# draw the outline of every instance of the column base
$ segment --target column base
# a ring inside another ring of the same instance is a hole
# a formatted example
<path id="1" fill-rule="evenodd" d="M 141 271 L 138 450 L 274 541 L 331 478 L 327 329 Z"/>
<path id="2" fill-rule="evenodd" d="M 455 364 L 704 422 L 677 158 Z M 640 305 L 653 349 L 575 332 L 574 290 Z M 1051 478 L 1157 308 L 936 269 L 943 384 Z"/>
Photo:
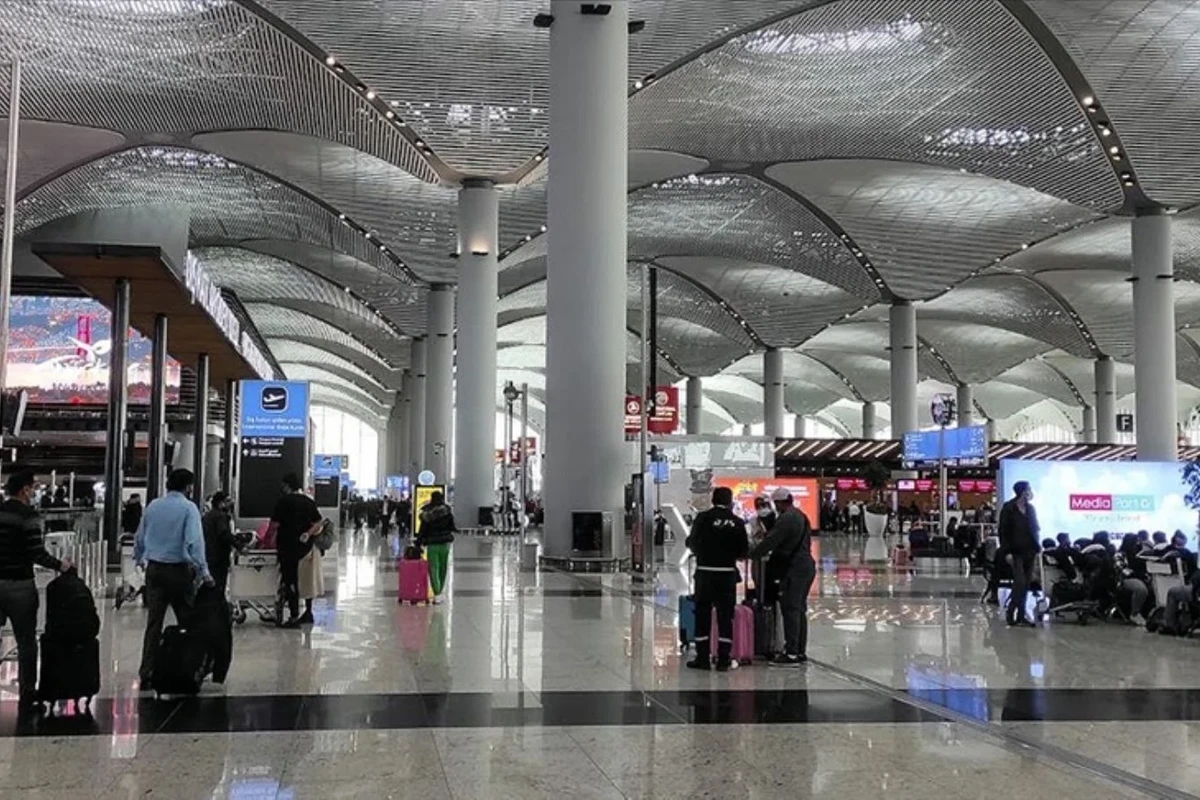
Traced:
<path id="1" fill-rule="evenodd" d="M 540 556 L 539 562 L 542 567 L 554 569 L 565 572 L 578 573 L 613 573 L 628 570 L 630 565 L 630 559 L 580 553 L 564 556 Z"/>

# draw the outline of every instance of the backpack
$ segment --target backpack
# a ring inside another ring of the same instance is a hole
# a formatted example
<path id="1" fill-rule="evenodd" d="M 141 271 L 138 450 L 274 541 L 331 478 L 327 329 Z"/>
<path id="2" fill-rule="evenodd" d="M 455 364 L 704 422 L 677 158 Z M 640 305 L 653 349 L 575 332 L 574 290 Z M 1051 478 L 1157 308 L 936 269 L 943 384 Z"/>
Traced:
<path id="1" fill-rule="evenodd" d="M 45 632 L 48 636 L 66 641 L 80 642 L 96 638 L 100 630 L 100 620 L 91 590 L 79 576 L 76 570 L 72 568 L 53 579 L 46 587 L 46 617 Z"/>

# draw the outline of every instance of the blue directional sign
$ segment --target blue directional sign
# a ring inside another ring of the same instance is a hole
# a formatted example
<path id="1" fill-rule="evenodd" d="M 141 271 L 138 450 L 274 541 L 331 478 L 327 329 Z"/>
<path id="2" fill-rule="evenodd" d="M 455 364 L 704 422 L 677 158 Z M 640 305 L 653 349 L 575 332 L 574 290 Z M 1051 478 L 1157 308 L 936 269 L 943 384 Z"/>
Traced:
<path id="1" fill-rule="evenodd" d="M 988 455 L 988 443 L 986 426 L 972 426 L 968 427 L 923 431 L 909 432 L 904 435 L 902 460 L 906 463 L 915 465 L 928 464 L 936 464 L 942 459 L 949 465 L 965 465 L 986 463 Z"/>
<path id="2" fill-rule="evenodd" d="M 307 382 L 278 381 L 243 381 L 241 387 L 241 437 L 271 437 L 302 438 L 307 436 L 309 411 L 309 386 Z"/>

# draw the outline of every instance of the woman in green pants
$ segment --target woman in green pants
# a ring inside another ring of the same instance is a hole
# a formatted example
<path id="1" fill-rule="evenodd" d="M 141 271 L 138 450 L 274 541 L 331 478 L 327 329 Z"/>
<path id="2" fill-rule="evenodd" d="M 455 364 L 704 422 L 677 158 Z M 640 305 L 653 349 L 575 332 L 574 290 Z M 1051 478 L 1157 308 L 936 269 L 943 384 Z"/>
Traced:
<path id="1" fill-rule="evenodd" d="M 451 508 L 446 504 L 443 493 L 434 491 L 428 504 L 423 507 L 420 513 L 420 524 L 415 543 L 425 548 L 427 553 L 431 589 L 434 595 L 433 602 L 437 604 L 444 589 L 451 544 L 453 543 L 456 526 Z"/>

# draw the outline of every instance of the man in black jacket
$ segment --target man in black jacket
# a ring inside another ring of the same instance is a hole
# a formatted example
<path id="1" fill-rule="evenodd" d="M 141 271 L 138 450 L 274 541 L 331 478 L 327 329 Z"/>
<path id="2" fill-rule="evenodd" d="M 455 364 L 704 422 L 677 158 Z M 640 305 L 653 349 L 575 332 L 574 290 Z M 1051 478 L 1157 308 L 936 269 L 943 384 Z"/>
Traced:
<path id="1" fill-rule="evenodd" d="M 232 561 L 233 550 L 238 547 L 233 528 L 232 512 L 233 504 L 229 495 L 223 491 L 218 491 L 211 497 L 211 509 L 203 515 L 202 522 L 207 562 L 219 596 L 224 597 Z"/>
<path id="2" fill-rule="evenodd" d="M 816 565 L 811 553 L 811 524 L 805 515 L 795 508 L 792 495 L 786 488 L 780 487 L 771 495 L 778 517 L 769 535 L 750 552 L 751 558 L 760 558 L 770 553 L 765 571 L 766 575 L 765 599 L 769 603 L 774 595 L 778 597 L 784 624 L 785 650 L 770 662 L 771 666 L 797 667 L 807 661 L 807 598 L 816 574 Z"/>
<path id="3" fill-rule="evenodd" d="M 62 572 L 69 570 L 72 566 L 69 560 L 60 561 L 45 550 L 38 512 L 31 506 L 35 485 L 34 474 L 27 470 L 17 469 L 9 475 L 5 485 L 7 499 L 0 507 L 0 615 L 11 621 L 18 649 L 18 676 L 20 707 L 25 712 L 39 707 L 36 690 L 38 657 L 37 618 L 39 599 L 33 571 L 34 564 Z"/>
<path id="4" fill-rule="evenodd" d="M 1006 614 L 1008 624 L 1033 627 L 1034 623 L 1025 615 L 1025 603 L 1036 557 L 1040 551 L 1039 540 L 1040 527 L 1038 523 L 1035 509 L 1032 504 L 1033 492 L 1029 482 L 1019 480 L 1014 486 L 1014 497 L 1005 503 L 1001 510 L 998 525 L 998 534 L 1002 548 L 1012 559 L 1013 583 Z"/>
<path id="5" fill-rule="evenodd" d="M 715 607 L 718 627 L 717 671 L 727 671 L 731 666 L 732 638 L 738 576 L 736 561 L 747 556 L 749 545 L 745 523 L 731 511 L 733 500 L 732 491 L 727 487 L 718 487 L 712 492 L 713 507 L 697 515 L 685 544 L 696 556 L 695 585 L 696 657 L 685 666 L 694 669 L 707 670 L 711 668 L 711 620 Z"/>

